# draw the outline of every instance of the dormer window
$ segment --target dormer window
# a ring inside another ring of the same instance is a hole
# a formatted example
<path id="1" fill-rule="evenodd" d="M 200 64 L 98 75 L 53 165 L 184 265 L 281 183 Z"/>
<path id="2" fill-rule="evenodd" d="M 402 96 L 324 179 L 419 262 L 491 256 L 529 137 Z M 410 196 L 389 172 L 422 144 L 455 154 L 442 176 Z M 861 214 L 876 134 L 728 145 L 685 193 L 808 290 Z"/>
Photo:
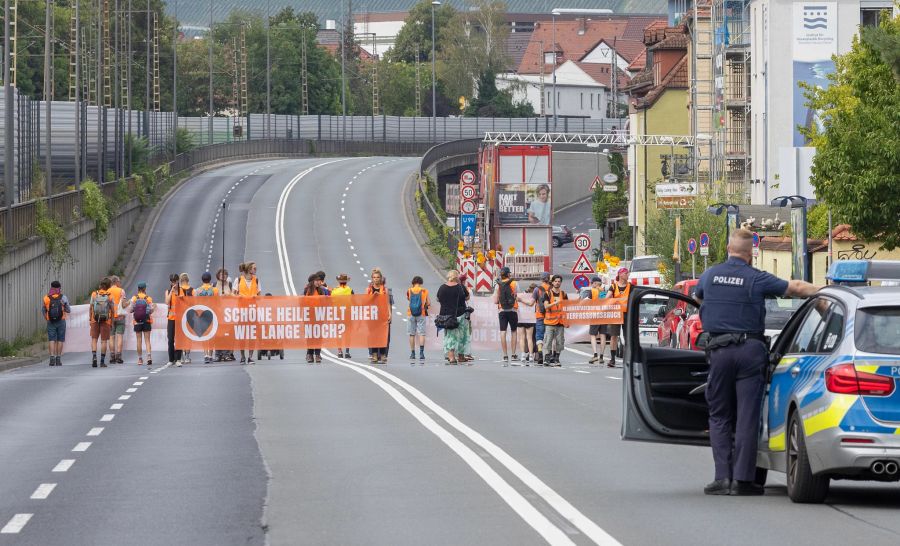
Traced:
<path id="1" fill-rule="evenodd" d="M 545 52 L 544 55 L 544 64 L 553 64 L 554 62 L 554 53 L 552 52 Z"/>

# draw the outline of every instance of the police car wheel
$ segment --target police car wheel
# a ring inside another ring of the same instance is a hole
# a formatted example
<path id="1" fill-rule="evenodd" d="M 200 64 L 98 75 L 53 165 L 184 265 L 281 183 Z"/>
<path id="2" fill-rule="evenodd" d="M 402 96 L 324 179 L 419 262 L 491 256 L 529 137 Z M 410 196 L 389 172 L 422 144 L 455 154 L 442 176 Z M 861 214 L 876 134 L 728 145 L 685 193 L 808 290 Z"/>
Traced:
<path id="1" fill-rule="evenodd" d="M 805 445 L 805 439 L 798 411 L 791 414 L 788 430 L 788 439 L 786 449 L 787 488 L 788 494 L 792 501 L 799 503 L 822 503 L 827 495 L 830 482 L 829 477 L 824 475 L 813 475 Z"/>

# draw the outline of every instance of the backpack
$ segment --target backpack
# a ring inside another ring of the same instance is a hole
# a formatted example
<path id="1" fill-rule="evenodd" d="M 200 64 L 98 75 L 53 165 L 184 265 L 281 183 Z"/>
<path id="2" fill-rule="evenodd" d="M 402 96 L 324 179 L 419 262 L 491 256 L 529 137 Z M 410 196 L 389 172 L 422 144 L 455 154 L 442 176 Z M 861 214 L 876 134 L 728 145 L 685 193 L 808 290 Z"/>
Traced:
<path id="1" fill-rule="evenodd" d="M 207 288 L 202 288 L 197 294 L 197 296 L 212 296 L 214 295 L 214 291 L 212 286 L 211 286 Z"/>
<path id="2" fill-rule="evenodd" d="M 187 287 L 189 288 L 180 288 L 181 291 L 183 296 L 192 296 L 194 295 L 194 291 L 192 287 Z"/>
<path id="3" fill-rule="evenodd" d="M 516 301 L 516 296 L 511 288 L 512 281 L 505 282 L 501 281 L 499 283 L 499 302 L 501 309 L 505 311 L 514 309 Z"/>
<path id="4" fill-rule="evenodd" d="M 103 294 L 97 293 L 92 302 L 92 307 L 93 315 L 96 321 L 100 322 L 109 320 L 109 312 L 110 298 L 109 294 Z"/>
<path id="5" fill-rule="evenodd" d="M 422 315 L 423 309 L 422 291 L 421 289 L 417 292 L 410 290 L 409 307 L 411 316 L 418 317 Z"/>
<path id="6" fill-rule="evenodd" d="M 146 298 L 142 297 L 137 297 L 133 304 L 133 319 L 135 323 L 142 323 L 146 322 L 149 316 L 149 304 Z"/>
<path id="7" fill-rule="evenodd" d="M 63 309 L 62 294 L 48 295 L 49 299 L 49 304 L 47 312 L 48 320 L 53 321 L 60 321 L 63 317 Z"/>

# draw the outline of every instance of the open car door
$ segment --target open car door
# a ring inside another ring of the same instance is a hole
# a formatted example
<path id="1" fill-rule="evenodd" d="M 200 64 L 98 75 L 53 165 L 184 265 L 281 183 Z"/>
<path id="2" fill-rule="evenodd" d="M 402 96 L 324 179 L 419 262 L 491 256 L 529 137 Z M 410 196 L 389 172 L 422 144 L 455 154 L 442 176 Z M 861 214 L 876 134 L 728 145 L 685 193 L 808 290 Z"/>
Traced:
<path id="1" fill-rule="evenodd" d="M 704 351 L 660 346 L 641 341 L 639 324 L 641 315 L 646 313 L 650 306 L 658 310 L 660 298 L 668 300 L 667 305 L 658 312 L 671 313 L 678 316 L 662 318 L 683 320 L 700 311 L 697 302 L 688 296 L 670 291 L 652 288 L 632 291 L 624 324 L 625 344 L 623 379 L 623 400 L 622 439 L 677 444 L 708 445 L 708 409 L 705 397 L 705 387 L 709 368 Z"/>

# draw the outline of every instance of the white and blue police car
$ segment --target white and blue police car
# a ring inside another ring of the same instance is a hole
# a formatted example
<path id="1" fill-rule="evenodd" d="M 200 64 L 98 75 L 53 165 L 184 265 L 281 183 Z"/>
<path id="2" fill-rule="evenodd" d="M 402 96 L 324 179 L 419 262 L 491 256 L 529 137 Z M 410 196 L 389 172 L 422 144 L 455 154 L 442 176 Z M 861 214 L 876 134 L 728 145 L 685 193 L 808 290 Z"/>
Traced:
<path id="1" fill-rule="evenodd" d="M 900 287 L 900 261 L 837 261 L 829 268 L 829 284 L 799 307 L 772 345 L 760 423 L 757 481 L 764 484 L 769 469 L 785 473 L 789 497 L 796 502 L 817 503 L 825 500 L 831 480 L 900 481 Z M 666 443 L 708 445 L 708 411 L 704 394 L 708 365 L 703 352 L 667 347 L 640 346 L 638 317 L 642 305 L 657 305 L 660 296 L 683 301 L 696 309 L 698 303 L 684 294 L 649 288 L 632 294 L 625 326 L 627 343 L 624 362 L 622 439 Z"/>

